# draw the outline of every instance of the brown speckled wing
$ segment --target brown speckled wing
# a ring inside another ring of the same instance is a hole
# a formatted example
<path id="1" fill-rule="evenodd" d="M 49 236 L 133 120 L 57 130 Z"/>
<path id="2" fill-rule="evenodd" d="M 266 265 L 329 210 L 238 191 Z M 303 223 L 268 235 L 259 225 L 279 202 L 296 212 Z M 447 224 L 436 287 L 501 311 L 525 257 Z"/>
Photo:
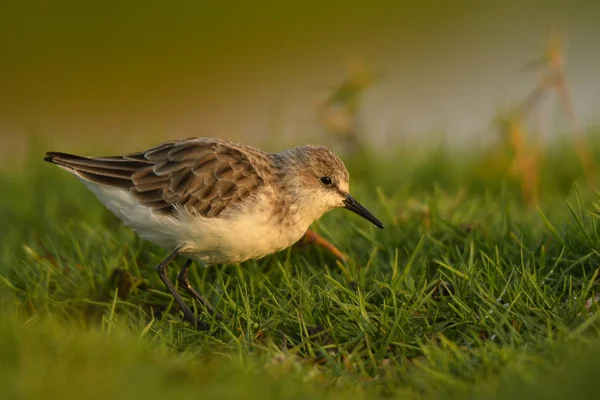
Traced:
<path id="1" fill-rule="evenodd" d="M 126 156 L 90 158 L 67 155 L 62 153 L 48 153 L 47 160 L 72 170 L 83 178 L 98 183 L 128 189 L 139 202 L 162 214 L 172 213 L 176 207 L 184 206 L 202 216 L 210 218 L 218 216 L 225 210 L 243 200 L 264 183 L 247 156 L 237 145 L 233 145 L 228 142 L 207 140 L 188 140 L 176 142 L 168 142 L 144 152 L 130 154 Z"/>
<path id="2" fill-rule="evenodd" d="M 159 212 L 171 212 L 175 205 L 184 206 L 205 217 L 216 217 L 224 210 L 242 200 L 264 183 L 250 162 L 247 156 L 238 149 L 216 142 L 185 141 L 177 143 L 165 144 L 142 154 L 145 159 L 152 162 L 152 164 L 135 172 L 131 178 L 133 186 L 130 190 L 137 200 Z M 127 159 L 143 156 L 141 154 L 126 156 Z"/>

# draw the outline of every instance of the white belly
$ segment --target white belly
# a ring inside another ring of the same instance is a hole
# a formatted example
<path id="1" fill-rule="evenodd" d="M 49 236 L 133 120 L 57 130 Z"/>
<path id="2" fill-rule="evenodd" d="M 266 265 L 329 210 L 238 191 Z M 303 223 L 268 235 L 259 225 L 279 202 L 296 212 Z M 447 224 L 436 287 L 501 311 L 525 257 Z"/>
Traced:
<path id="1" fill-rule="evenodd" d="M 82 180 L 91 191 L 95 193 L 102 203 L 128 226 L 135 230 L 139 236 L 164 248 L 177 249 L 188 256 L 209 264 L 233 263 L 262 257 L 289 247 L 301 238 L 308 227 L 293 225 L 284 228 L 275 224 L 270 212 L 259 208 L 251 212 L 241 212 L 237 218 L 204 218 L 182 210 L 177 217 L 156 215 L 152 213 L 151 209 L 136 202 L 129 192 L 121 189 L 98 185 Z"/>
<path id="2" fill-rule="evenodd" d="M 209 219 L 190 215 L 180 216 L 181 220 L 186 221 L 186 234 L 180 248 L 181 252 L 207 263 L 227 263 L 240 262 L 251 259 L 257 259 L 289 247 L 301 238 L 305 231 L 298 229 L 291 231 L 283 231 L 273 224 L 273 220 L 269 212 L 259 211 L 250 213 L 244 213 L 235 218 L 213 218 Z"/>

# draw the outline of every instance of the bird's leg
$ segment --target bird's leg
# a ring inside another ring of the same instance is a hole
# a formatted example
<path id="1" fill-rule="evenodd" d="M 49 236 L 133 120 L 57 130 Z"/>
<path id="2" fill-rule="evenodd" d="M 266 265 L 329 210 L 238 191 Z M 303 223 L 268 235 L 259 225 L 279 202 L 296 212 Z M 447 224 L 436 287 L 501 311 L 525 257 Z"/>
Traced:
<path id="1" fill-rule="evenodd" d="M 329 252 L 342 261 L 348 261 L 349 257 L 330 242 L 326 239 L 314 231 L 309 228 L 300 241 L 300 243 L 305 244 L 314 244 L 318 245 L 322 247 Z"/>
<path id="2" fill-rule="evenodd" d="M 197 319 L 193 312 L 183 299 L 177 292 L 175 287 L 169 279 L 167 274 L 168 268 L 168 264 L 179 255 L 177 250 L 175 250 L 164 260 L 158 265 L 157 270 L 160 278 L 181 309 L 184 315 L 184 319 L 196 326 L 197 329 L 202 330 L 209 330 L 209 325 L 205 322 Z"/>
<path id="3" fill-rule="evenodd" d="M 188 271 L 192 261 L 191 259 L 187 259 L 178 275 L 178 280 L 179 286 L 184 288 L 188 294 L 202 304 L 210 312 L 208 313 L 214 314 L 217 320 L 222 320 L 222 316 L 220 314 L 216 313 L 213 307 L 206 298 L 193 288 L 189 281 L 188 275 Z"/>

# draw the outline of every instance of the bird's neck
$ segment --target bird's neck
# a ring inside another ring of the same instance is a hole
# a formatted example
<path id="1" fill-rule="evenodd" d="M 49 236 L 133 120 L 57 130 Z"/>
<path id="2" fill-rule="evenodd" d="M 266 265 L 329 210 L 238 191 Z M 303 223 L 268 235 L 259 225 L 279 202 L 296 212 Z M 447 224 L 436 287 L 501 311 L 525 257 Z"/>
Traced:
<path id="1" fill-rule="evenodd" d="M 321 209 L 318 205 L 319 203 L 311 200 L 312 196 L 304 190 L 295 190 L 293 186 L 283 186 L 280 191 L 279 202 L 278 208 L 284 224 L 289 224 L 290 229 L 293 226 L 301 230 L 306 231 L 311 224 L 322 216 L 327 210 Z"/>

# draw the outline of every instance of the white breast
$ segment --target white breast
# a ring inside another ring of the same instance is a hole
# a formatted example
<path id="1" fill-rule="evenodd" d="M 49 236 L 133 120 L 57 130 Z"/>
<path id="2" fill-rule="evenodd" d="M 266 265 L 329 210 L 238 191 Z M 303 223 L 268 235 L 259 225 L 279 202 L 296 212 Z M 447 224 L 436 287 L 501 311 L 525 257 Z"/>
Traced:
<path id="1" fill-rule="evenodd" d="M 233 263 L 262 257 L 287 248 L 300 239 L 308 227 L 293 225 L 284 228 L 275 224 L 269 208 L 259 207 L 241 212 L 234 218 L 206 218 L 181 210 L 177 217 L 156 215 L 147 207 L 140 204 L 125 190 L 112 187 L 99 185 L 82 180 L 104 205 L 127 225 L 137 232 L 139 236 L 164 248 L 177 249 L 182 253 L 208 264 Z"/>
<path id="2" fill-rule="evenodd" d="M 204 218 L 187 213 L 179 215 L 179 219 L 185 222 L 185 238 L 181 246 L 181 252 L 190 253 L 196 258 L 207 263 L 223 263 L 240 262 L 250 259 L 260 258 L 286 248 L 290 246 L 301 238 L 305 231 L 297 229 L 283 231 L 280 226 L 274 225 L 270 211 L 262 210 L 257 210 L 252 212 L 240 213 L 237 217 L 225 219 L 219 218 Z"/>

